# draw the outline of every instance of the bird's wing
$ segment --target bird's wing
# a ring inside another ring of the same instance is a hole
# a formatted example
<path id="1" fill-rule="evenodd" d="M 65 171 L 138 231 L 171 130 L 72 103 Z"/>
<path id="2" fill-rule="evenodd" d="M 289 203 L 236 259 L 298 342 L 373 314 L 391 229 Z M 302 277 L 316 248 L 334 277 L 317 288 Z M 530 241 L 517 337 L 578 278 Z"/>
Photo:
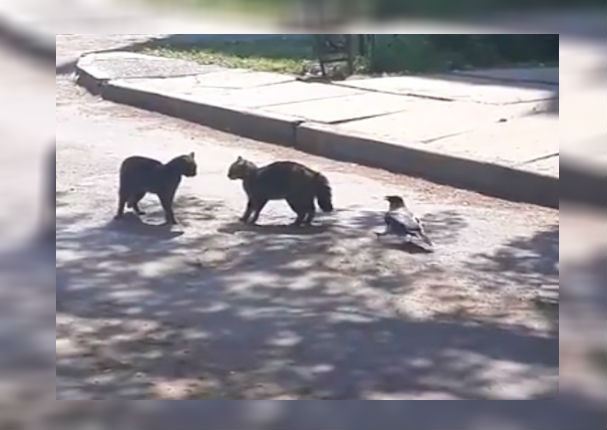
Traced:
<path id="1" fill-rule="evenodd" d="M 409 212 L 403 211 L 390 211 L 385 214 L 385 221 L 387 225 L 394 233 L 407 234 L 412 234 L 420 232 L 421 228 L 419 224 L 413 216 Z"/>

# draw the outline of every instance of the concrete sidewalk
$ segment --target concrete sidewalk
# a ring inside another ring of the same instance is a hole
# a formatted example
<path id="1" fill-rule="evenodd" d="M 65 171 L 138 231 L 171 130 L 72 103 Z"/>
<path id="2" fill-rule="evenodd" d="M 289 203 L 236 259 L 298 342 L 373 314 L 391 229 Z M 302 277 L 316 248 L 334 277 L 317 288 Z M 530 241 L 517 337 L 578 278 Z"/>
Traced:
<path id="1" fill-rule="evenodd" d="M 305 83 L 287 75 L 236 69 L 228 69 L 126 52 L 87 54 L 78 63 L 79 83 L 106 99 L 160 112 L 252 138 L 294 147 L 303 151 L 407 174 L 508 199 L 524 201 L 558 208 L 558 112 L 552 112 L 558 100 L 558 83 L 528 82 L 533 70 L 526 70 L 522 81 L 451 75 L 354 79 L 331 83 Z M 550 72 L 539 68 L 538 73 L 544 77 Z M 558 70 L 550 75 L 558 77 Z"/>

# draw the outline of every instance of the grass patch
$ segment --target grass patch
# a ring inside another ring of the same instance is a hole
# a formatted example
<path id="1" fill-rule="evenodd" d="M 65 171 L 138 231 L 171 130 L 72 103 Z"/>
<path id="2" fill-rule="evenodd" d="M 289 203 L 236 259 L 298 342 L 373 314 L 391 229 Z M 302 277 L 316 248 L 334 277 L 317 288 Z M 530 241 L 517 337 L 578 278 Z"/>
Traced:
<path id="1" fill-rule="evenodd" d="M 558 35 L 376 35 L 374 47 L 366 57 L 359 56 L 354 59 L 355 74 L 410 74 L 443 72 L 456 69 L 461 70 L 479 68 L 504 67 L 525 67 L 558 66 Z M 232 68 L 239 68 L 300 75 L 307 71 L 311 62 L 317 61 L 314 49 L 314 35 L 218 36 L 199 37 L 194 44 L 173 43 L 169 40 L 142 50 L 147 54 L 189 60 L 204 64 L 212 64 Z"/>
<path id="2" fill-rule="evenodd" d="M 296 74 L 304 74 L 306 64 L 314 59 L 313 41 L 311 37 L 285 35 L 281 36 L 246 40 L 228 40 L 219 38 L 206 40 L 202 40 L 194 45 L 170 45 L 146 48 L 142 52 L 146 54 L 189 60 L 202 64 L 212 64 L 232 68 L 243 68 L 263 71 Z"/>

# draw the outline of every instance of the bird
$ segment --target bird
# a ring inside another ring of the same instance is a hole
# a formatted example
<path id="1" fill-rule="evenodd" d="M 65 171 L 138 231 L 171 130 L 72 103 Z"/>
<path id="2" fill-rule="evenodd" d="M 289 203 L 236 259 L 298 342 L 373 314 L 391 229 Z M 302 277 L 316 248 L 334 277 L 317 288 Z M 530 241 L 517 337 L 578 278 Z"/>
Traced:
<path id="1" fill-rule="evenodd" d="M 402 197 L 394 195 L 390 195 L 385 197 L 389 204 L 389 208 L 384 217 L 386 228 L 384 232 L 376 233 L 378 238 L 389 234 L 400 236 L 405 238 L 407 242 L 414 238 L 419 238 L 428 246 L 433 247 L 433 243 L 426 234 L 423 226 L 419 218 L 414 215 L 407 207 Z"/>

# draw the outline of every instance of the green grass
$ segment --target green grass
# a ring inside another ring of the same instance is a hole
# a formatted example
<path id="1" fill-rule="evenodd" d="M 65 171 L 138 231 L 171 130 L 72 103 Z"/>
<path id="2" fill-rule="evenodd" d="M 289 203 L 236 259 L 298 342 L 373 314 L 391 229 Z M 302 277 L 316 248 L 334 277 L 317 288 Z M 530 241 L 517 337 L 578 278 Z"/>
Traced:
<path id="1" fill-rule="evenodd" d="M 354 62 L 356 74 L 407 73 L 411 74 L 441 72 L 458 69 L 501 67 L 558 66 L 558 35 L 378 35 L 371 54 L 368 58 L 357 57 Z M 219 36 L 200 39 L 195 45 L 169 44 L 165 42 L 159 45 L 145 48 L 142 52 L 147 54 L 189 60 L 204 64 L 212 64 L 232 68 L 239 68 L 291 74 L 304 74 L 310 61 L 316 61 L 313 37 L 298 35 L 278 35 L 270 37 L 236 40 Z"/>
<path id="2" fill-rule="evenodd" d="M 243 41 L 208 40 L 192 46 L 162 46 L 146 48 L 142 52 L 146 54 L 189 60 L 204 64 L 211 64 L 233 68 L 244 68 L 262 71 L 296 74 L 304 73 L 306 63 L 314 59 L 313 44 L 311 38 L 301 37 L 292 38 L 287 36 L 267 39 Z"/>

